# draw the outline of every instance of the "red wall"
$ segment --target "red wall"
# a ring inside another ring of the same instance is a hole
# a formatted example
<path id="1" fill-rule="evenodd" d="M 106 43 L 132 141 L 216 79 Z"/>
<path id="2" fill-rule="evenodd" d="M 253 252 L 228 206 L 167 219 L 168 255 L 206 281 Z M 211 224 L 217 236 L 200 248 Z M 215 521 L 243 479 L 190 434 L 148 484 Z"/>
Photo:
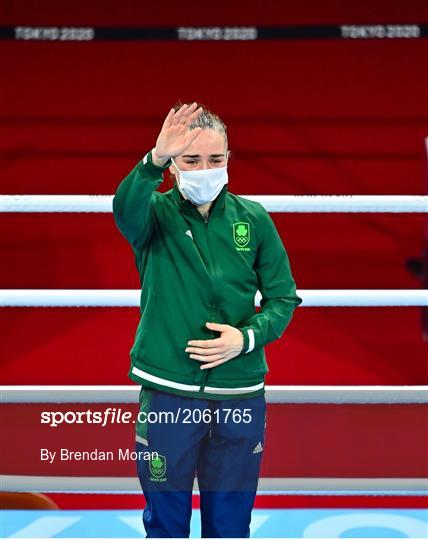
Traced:
<path id="1" fill-rule="evenodd" d="M 202 101 L 223 117 L 228 125 L 232 155 L 229 190 L 239 194 L 426 194 L 424 139 L 428 134 L 428 40 L 313 40 L 237 42 L 68 42 L 0 41 L 2 80 L 0 87 L 0 194 L 113 194 L 120 181 L 154 143 L 164 115 L 178 99 Z M 419 308 L 298 308 L 283 338 L 267 347 L 269 384 L 428 384 L 427 345 L 422 339 Z M 0 310 L 2 384 L 128 384 L 129 354 L 139 316 L 138 309 L 89 308 L 71 309 L 5 309 Z M 359 288 L 418 289 L 421 283 L 405 269 L 408 258 L 420 256 L 424 246 L 423 229 L 427 217 L 419 214 L 283 214 L 272 215 L 285 243 L 298 289 Z M 6 214 L 1 216 L 1 247 L 0 283 L 2 288 L 138 288 L 139 282 L 131 249 L 116 228 L 111 214 Z M 240 1 L 202 8 L 200 4 L 169 2 L 146 4 L 135 2 L 44 2 L 42 11 L 36 1 L 0 3 L 0 25 L 88 25 L 123 26 L 340 24 L 345 23 L 423 23 L 425 2 L 322 2 L 290 3 Z M 417 475 L 427 461 L 418 460 Z M 331 426 L 341 427 L 333 418 Z"/>

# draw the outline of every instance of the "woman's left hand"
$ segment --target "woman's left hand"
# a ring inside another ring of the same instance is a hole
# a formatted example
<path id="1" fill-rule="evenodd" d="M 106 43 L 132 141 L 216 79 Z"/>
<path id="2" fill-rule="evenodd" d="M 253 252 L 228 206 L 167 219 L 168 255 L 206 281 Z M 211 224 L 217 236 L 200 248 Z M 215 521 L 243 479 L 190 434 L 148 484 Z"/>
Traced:
<path id="1" fill-rule="evenodd" d="M 221 336 L 217 338 L 205 340 L 192 340 L 188 342 L 188 346 L 185 351 L 191 353 L 190 358 L 204 362 L 200 369 L 206 369 L 211 368 L 226 362 L 231 359 L 239 355 L 242 351 L 244 343 L 244 338 L 242 332 L 236 328 L 226 324 L 207 322 L 206 325 L 209 329 L 221 332 Z"/>

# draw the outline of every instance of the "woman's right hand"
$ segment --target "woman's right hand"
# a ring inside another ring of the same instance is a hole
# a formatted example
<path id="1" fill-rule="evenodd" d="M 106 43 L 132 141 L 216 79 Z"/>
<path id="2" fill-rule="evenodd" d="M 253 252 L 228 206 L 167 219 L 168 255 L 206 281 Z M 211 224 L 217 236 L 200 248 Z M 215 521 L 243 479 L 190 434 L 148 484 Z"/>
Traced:
<path id="1" fill-rule="evenodd" d="M 152 153 L 152 160 L 157 165 L 162 166 L 172 157 L 179 155 L 194 141 L 201 131 L 200 126 L 189 131 L 188 127 L 192 122 L 196 118 L 202 113 L 202 107 L 197 108 L 197 104 L 195 103 L 189 106 L 185 104 L 178 110 L 171 109 L 164 122 L 156 143 L 156 146 Z"/>

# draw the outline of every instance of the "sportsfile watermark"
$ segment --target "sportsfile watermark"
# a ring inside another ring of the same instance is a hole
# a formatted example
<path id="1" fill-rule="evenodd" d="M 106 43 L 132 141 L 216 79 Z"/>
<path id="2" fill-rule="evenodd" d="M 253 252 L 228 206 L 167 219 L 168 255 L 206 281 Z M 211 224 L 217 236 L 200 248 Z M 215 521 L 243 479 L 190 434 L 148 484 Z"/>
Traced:
<path id="1" fill-rule="evenodd" d="M 242 409 L 238 408 L 197 409 L 179 408 L 174 411 L 139 411 L 135 418 L 132 412 L 122 410 L 121 408 L 109 407 L 101 411 L 94 411 L 90 409 L 83 411 L 42 411 L 40 415 L 41 420 L 41 424 L 46 424 L 50 427 L 58 427 L 65 424 L 94 424 L 103 427 L 114 424 L 133 424 L 137 423 L 144 424 L 158 424 L 179 423 L 188 424 L 203 423 L 207 424 L 216 423 L 230 423 L 237 424 L 242 423 L 249 424 L 252 420 L 251 409 L 247 408 Z"/>

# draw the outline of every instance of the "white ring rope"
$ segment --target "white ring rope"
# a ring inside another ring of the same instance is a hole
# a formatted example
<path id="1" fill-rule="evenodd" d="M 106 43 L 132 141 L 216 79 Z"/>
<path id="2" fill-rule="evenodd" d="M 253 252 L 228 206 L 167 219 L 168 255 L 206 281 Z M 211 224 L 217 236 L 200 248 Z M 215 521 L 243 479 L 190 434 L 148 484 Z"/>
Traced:
<path id="1" fill-rule="evenodd" d="M 1 289 L 0 293 L 0 307 L 140 307 L 141 290 L 137 289 Z M 428 306 L 428 289 L 309 289 L 296 290 L 303 303 L 298 307 L 362 307 L 399 306 L 403 307 L 416 306 Z M 258 290 L 255 299 L 255 306 L 260 307 L 261 294 Z"/>
<path id="2" fill-rule="evenodd" d="M 258 483 L 258 494 L 281 495 L 379 495 L 407 495 L 422 496 L 428 494 L 428 481 L 424 478 L 317 478 L 305 477 L 301 478 L 261 477 Z M 104 477 L 36 476 L 0 475 L 0 484 L 3 491 L 24 492 L 33 491 L 38 492 L 63 493 L 67 492 L 80 493 L 102 493 L 141 494 L 141 488 L 137 477 Z M 199 492 L 196 478 L 192 489 L 195 494 Z"/>
<path id="3" fill-rule="evenodd" d="M 428 213 L 428 196 L 410 195 L 242 195 L 243 198 L 260 202 L 268 212 L 288 212 L 311 213 L 318 212 L 329 213 L 333 212 L 356 213 L 364 212 L 375 213 Z M 0 212 L 82 212 L 111 213 L 113 196 L 109 195 L 0 195 Z"/>
<path id="4" fill-rule="evenodd" d="M 386 404 L 407 403 L 417 404 L 428 403 L 428 386 L 389 386 L 363 385 L 359 386 L 275 385 L 266 385 L 266 401 L 270 403 L 283 404 L 287 403 L 362 404 Z M 97 385 L 74 386 L 62 385 L 18 385 L 8 386 L 0 386 L 0 403 L 111 403 L 115 404 L 138 403 L 140 385 L 109 385 L 105 386 Z"/>

